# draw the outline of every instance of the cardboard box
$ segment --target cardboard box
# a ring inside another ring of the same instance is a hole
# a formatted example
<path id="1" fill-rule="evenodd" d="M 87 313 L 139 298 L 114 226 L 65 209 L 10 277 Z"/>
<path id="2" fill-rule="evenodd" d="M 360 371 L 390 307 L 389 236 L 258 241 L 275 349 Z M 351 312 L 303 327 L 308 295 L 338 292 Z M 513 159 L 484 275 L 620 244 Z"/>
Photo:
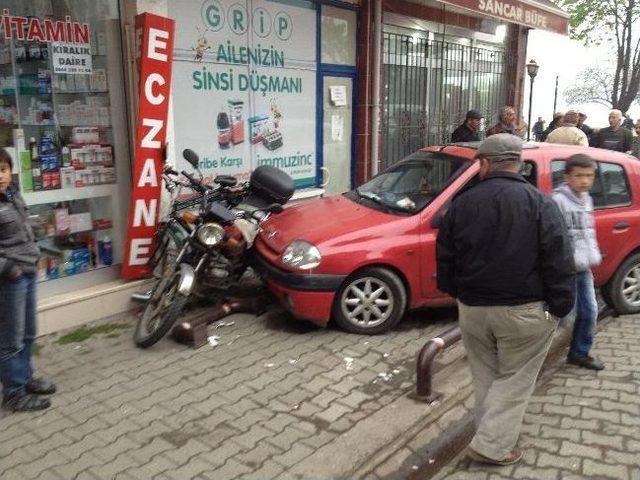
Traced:
<path id="1" fill-rule="evenodd" d="M 70 233 L 74 233 L 92 230 L 93 226 L 92 218 L 90 212 L 86 212 L 82 213 L 73 214 L 69 215 Z"/>
<path id="2" fill-rule="evenodd" d="M 19 156 L 20 165 L 20 169 L 22 172 L 29 171 L 32 169 L 32 162 L 31 153 L 28 151 L 20 151 Z"/>
<path id="3" fill-rule="evenodd" d="M 33 192 L 33 180 L 32 173 L 31 169 L 26 171 L 22 171 L 20 175 L 21 176 L 20 180 L 22 191 L 23 192 Z"/>
<path id="4" fill-rule="evenodd" d="M 72 167 L 62 167 L 60 170 L 61 184 L 61 188 L 65 189 L 66 188 L 74 188 L 76 185 L 76 170 Z"/>
<path id="5" fill-rule="evenodd" d="M 55 226 L 55 232 L 56 236 L 64 236 L 70 234 L 70 221 L 68 209 L 64 208 L 59 208 L 54 210 Z"/>

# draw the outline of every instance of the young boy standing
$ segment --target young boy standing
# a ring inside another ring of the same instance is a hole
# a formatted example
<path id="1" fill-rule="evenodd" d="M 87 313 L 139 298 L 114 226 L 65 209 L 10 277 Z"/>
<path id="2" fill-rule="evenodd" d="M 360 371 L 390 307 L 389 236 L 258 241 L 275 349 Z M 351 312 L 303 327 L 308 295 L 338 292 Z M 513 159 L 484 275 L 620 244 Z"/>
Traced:
<path id="1" fill-rule="evenodd" d="M 591 268 L 598 265 L 602 260 L 596 236 L 592 199 L 589 193 L 594 183 L 596 168 L 596 162 L 585 154 L 577 154 L 568 158 L 565 165 L 564 178 L 565 182 L 553 191 L 553 199 L 558 205 L 565 219 L 573 245 L 577 287 L 576 292 L 575 319 L 567 363 L 598 371 L 604 369 L 603 362 L 588 355 L 593 343 L 594 331 L 598 314 L 598 307 Z"/>
<path id="2" fill-rule="evenodd" d="M 50 401 L 41 395 L 55 394 L 56 388 L 52 383 L 33 377 L 32 358 L 32 347 L 36 332 L 36 263 L 39 257 L 39 250 L 30 227 L 27 223 L 27 210 L 25 202 L 19 192 L 11 183 L 12 159 L 5 149 L 0 148 L 0 382 L 2 386 L 2 408 L 13 411 L 26 411 L 41 410 L 50 407 Z"/>

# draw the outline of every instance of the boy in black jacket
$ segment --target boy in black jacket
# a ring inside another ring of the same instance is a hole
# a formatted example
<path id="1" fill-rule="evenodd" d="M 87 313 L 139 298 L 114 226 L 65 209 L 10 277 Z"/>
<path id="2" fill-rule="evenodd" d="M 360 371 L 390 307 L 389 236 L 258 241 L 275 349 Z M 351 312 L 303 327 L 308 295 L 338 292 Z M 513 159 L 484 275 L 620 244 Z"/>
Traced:
<path id="1" fill-rule="evenodd" d="M 41 395 L 49 395 L 55 393 L 56 388 L 52 383 L 33 377 L 32 356 L 32 347 L 36 332 L 36 265 L 39 255 L 39 250 L 34 240 L 33 233 L 27 222 L 27 210 L 26 205 L 19 192 L 11 183 L 12 159 L 6 150 L 0 148 L 0 381 L 2 385 L 2 408 L 13 411 L 31 411 L 44 409 L 50 407 L 50 401 Z"/>

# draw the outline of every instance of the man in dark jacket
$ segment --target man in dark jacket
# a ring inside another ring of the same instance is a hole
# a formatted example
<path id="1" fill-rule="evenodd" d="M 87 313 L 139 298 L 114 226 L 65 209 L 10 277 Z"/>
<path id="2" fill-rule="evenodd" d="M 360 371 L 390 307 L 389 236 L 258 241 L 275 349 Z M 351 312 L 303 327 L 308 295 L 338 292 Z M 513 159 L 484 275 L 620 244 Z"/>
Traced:
<path id="1" fill-rule="evenodd" d="M 545 122 L 543 118 L 542 117 L 538 117 L 538 121 L 534 124 L 532 131 L 533 132 L 535 141 L 541 141 L 541 139 L 542 135 L 545 130 Z"/>
<path id="2" fill-rule="evenodd" d="M 458 299 L 459 323 L 472 374 L 475 392 L 477 431 L 466 453 L 474 460 L 495 465 L 513 464 L 521 459 L 523 453 L 515 448 L 525 411 L 537 377 L 557 326 L 556 317 L 566 316 L 573 307 L 575 292 L 572 250 L 565 223 L 558 208 L 552 200 L 527 182 L 520 174 L 522 139 L 509 134 L 496 134 L 483 142 L 476 152 L 480 162 L 480 182 L 455 197 L 442 223 L 437 240 L 437 273 L 438 289 Z"/>
<path id="3" fill-rule="evenodd" d="M 478 132 L 480 127 L 481 121 L 484 117 L 478 110 L 469 110 L 466 115 L 465 122 L 455 129 L 452 135 L 451 142 L 471 142 L 480 140 Z"/>
<path id="4" fill-rule="evenodd" d="M 539 142 L 545 142 L 549 134 L 557 128 L 563 124 L 564 113 L 556 112 L 554 115 L 552 120 L 546 129 L 541 133 Z"/>
<path id="5" fill-rule="evenodd" d="M 622 126 L 623 117 L 621 111 L 613 109 L 609 115 L 609 127 L 603 128 L 593 135 L 591 139 L 591 146 L 622 152 L 630 152 L 632 148 L 633 135 L 631 131 Z"/>
<path id="6" fill-rule="evenodd" d="M 594 132 L 594 131 L 591 127 L 584 123 L 587 118 L 587 115 L 581 112 L 580 111 L 577 127 L 583 131 L 587 136 L 588 139 L 591 139 L 591 137 Z"/>

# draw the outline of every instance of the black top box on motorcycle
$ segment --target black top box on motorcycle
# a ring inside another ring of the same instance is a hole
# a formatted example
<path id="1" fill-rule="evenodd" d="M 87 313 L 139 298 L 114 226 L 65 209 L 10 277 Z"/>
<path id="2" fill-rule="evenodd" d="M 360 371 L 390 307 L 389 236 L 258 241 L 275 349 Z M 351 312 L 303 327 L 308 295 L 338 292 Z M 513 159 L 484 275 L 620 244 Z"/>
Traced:
<path id="1" fill-rule="evenodd" d="M 294 184 L 292 178 L 285 172 L 277 168 L 270 166 L 264 165 L 256 168 L 252 173 L 250 179 L 250 188 L 251 194 L 259 197 L 269 203 L 277 203 L 283 205 L 290 199 L 294 192 Z"/>

